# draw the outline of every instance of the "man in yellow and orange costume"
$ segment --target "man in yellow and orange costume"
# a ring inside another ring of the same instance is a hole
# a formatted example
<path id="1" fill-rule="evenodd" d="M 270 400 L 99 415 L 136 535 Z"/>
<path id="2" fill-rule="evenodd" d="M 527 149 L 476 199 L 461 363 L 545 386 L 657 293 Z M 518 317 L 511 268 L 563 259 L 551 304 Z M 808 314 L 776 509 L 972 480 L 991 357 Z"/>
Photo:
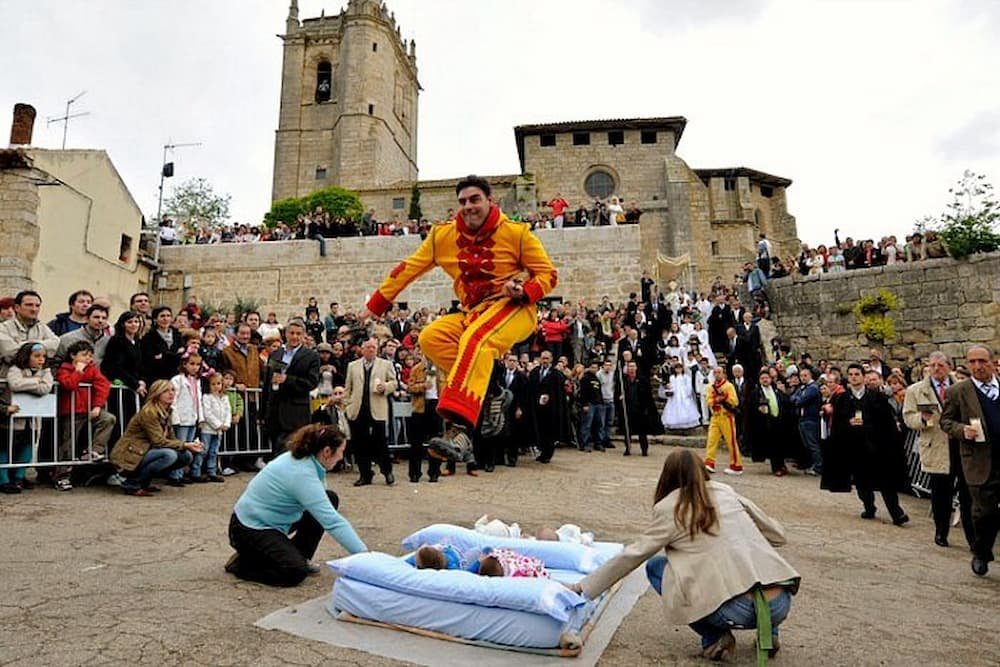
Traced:
<path id="1" fill-rule="evenodd" d="M 437 409 L 448 427 L 444 436 L 432 439 L 428 444 L 432 455 L 453 460 L 472 461 L 471 433 L 477 425 L 496 359 L 503 355 L 516 343 L 528 337 L 537 327 L 536 302 L 552 290 L 557 282 L 556 272 L 544 247 L 526 224 L 511 222 L 492 200 L 488 180 L 470 175 L 455 186 L 460 211 L 454 220 L 433 227 L 418 249 L 394 268 L 368 300 L 360 319 L 384 313 L 399 294 L 412 282 L 435 266 L 441 267 L 454 281 L 454 290 L 461 303 L 461 311 L 439 317 L 421 331 L 418 341 L 422 351 L 447 378 L 440 391 Z"/>
<path id="2" fill-rule="evenodd" d="M 713 383 L 709 388 L 705 399 L 711 411 L 708 431 L 705 460 L 705 468 L 712 473 L 716 472 L 715 461 L 720 439 L 724 439 L 730 453 L 730 465 L 723 472 L 732 475 L 741 475 L 743 471 L 742 460 L 736 436 L 735 413 L 739 405 L 739 400 L 735 387 L 727 380 L 724 368 L 717 365 L 713 370 Z"/>

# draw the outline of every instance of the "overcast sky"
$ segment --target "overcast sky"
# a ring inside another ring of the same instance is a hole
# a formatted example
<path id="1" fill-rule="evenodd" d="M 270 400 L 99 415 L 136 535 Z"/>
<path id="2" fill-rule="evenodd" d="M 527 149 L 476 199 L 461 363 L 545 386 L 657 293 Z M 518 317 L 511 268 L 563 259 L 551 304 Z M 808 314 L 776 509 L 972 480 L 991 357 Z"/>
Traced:
<path id="1" fill-rule="evenodd" d="M 907 234 L 918 217 L 941 212 L 949 200 L 947 190 L 967 168 L 983 173 L 1000 188 L 1000 2 L 993 0 L 890 1 L 732 0 L 388 0 L 405 37 L 416 39 L 420 82 L 418 157 L 421 179 L 518 171 L 513 129 L 517 124 L 608 118 L 682 115 L 689 121 L 677 153 L 694 168 L 746 166 L 793 179 L 787 198 L 803 241 L 827 243 L 835 226 L 854 235 Z M 45 118 L 62 116 L 67 98 L 87 90 L 71 111 L 91 114 L 71 121 L 67 148 L 106 148 L 146 215 L 155 215 L 159 168 L 165 142 L 204 142 L 200 147 L 176 150 L 176 183 L 199 175 L 233 197 L 232 214 L 239 221 L 258 221 L 269 205 L 280 79 L 281 41 L 288 0 L 0 0 L 0 142 L 6 139 L 14 102 L 29 102 L 38 109 L 34 144 L 58 149 L 63 129 Z M 345 3 L 301 0 L 301 18 L 337 13 Z"/>

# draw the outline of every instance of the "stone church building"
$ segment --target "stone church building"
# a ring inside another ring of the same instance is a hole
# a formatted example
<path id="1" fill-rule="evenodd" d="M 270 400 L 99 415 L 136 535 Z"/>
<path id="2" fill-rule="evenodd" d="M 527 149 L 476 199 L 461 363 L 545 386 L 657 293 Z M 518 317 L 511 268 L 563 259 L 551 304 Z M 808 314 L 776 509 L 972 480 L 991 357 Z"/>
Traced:
<path id="1" fill-rule="evenodd" d="M 520 164 L 519 174 L 487 175 L 504 210 L 524 213 L 541 210 L 557 192 L 570 202 L 571 208 L 616 196 L 625 204 L 635 202 L 643 212 L 639 263 L 664 281 L 675 278 L 686 288 L 704 289 L 717 274 L 728 280 L 754 254 L 758 233 L 765 233 L 782 255 L 798 250 L 795 218 L 788 213 L 786 195 L 791 180 L 743 167 L 693 169 L 676 153 L 688 120 L 679 116 L 664 117 L 578 121 L 515 127 L 514 133 Z M 454 204 L 454 184 L 460 176 L 477 170 L 472 163 L 452 180 L 418 181 L 417 138 L 419 84 L 415 42 L 403 40 L 393 14 L 377 0 L 350 0 L 340 14 L 299 20 L 297 0 L 292 0 L 286 22 L 279 122 L 276 136 L 272 199 L 297 197 L 334 184 L 356 191 L 380 220 L 405 219 L 414 183 L 420 191 L 421 208 L 429 219 L 441 219 Z"/>

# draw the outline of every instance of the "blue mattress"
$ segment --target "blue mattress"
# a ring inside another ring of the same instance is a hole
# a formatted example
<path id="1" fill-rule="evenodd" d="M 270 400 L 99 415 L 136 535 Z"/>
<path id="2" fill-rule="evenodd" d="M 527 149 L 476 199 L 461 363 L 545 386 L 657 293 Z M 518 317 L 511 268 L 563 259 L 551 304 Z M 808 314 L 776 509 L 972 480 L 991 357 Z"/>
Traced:
<path id="1" fill-rule="evenodd" d="M 579 633 L 600 601 L 592 601 L 571 611 L 569 621 L 560 622 L 544 614 L 438 600 L 401 593 L 347 578 L 339 578 L 327 605 L 328 611 L 336 617 L 343 610 L 358 617 L 390 624 L 409 626 L 430 630 L 465 639 L 515 647 L 538 648 L 558 648 L 564 632 Z"/>

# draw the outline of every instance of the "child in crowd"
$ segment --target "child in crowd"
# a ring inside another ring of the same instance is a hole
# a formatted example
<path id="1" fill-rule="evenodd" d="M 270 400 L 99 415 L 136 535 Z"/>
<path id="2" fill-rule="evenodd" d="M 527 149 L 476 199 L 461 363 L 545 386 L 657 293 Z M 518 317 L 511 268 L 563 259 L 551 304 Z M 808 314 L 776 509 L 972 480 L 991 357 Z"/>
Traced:
<path id="1" fill-rule="evenodd" d="M 29 463 L 32 458 L 32 448 L 26 419 L 10 419 L 10 415 L 16 414 L 20 408 L 13 401 L 12 393 L 24 393 L 38 395 L 45 395 L 51 392 L 54 382 L 51 370 L 46 367 L 46 349 L 39 343 L 28 342 L 20 347 L 14 357 L 13 364 L 7 374 L 7 384 L 0 388 L 0 464 L 8 463 L 8 443 L 13 440 L 13 463 Z M 34 485 L 25 478 L 27 469 L 22 467 L 9 470 L 0 467 L 0 493 L 16 494 Z M 40 425 L 35 423 L 31 426 L 36 432 Z M 13 429 L 12 436 L 8 429 Z"/>
<path id="2" fill-rule="evenodd" d="M 68 360 L 61 364 L 55 376 L 61 390 L 58 400 L 58 415 L 61 422 L 59 457 L 63 462 L 77 457 L 81 460 L 97 462 L 105 458 L 107 446 L 117 419 L 104 409 L 110 393 L 110 383 L 94 362 L 93 346 L 87 341 L 81 340 L 71 344 L 67 349 Z M 56 489 L 66 491 L 71 490 L 70 471 L 67 467 L 55 470 L 53 484 Z M 91 440 L 88 448 L 85 435 L 88 422 L 90 423 Z M 76 451 L 72 451 L 75 438 Z"/>
<path id="3" fill-rule="evenodd" d="M 198 353 L 202 358 L 205 364 L 214 371 L 219 371 L 221 367 L 222 357 L 222 351 L 219 345 L 219 337 L 217 332 L 214 328 L 206 327 L 203 332 L 201 338 Z"/>
<path id="4" fill-rule="evenodd" d="M 230 428 L 232 421 L 230 403 L 224 392 L 224 381 L 221 374 L 217 373 L 207 378 L 209 393 L 202 396 L 202 419 L 200 427 L 204 451 L 195 454 L 190 470 L 191 480 L 197 482 L 223 482 L 222 476 L 217 475 L 217 456 L 222 436 Z"/>
<path id="5" fill-rule="evenodd" d="M 245 411 L 245 404 L 243 396 L 237 391 L 235 386 L 236 378 L 235 373 L 231 370 L 226 370 L 221 375 L 226 397 L 229 403 L 231 418 L 231 426 L 237 426 L 241 421 Z M 229 465 L 224 466 L 220 463 L 222 470 L 221 474 L 224 476 L 229 476 L 237 474 L 237 470 L 233 467 Z M 239 437 L 239 430 L 238 428 L 230 432 L 228 431 L 220 436 L 220 448 L 223 441 L 226 437 Z"/>
<path id="6" fill-rule="evenodd" d="M 202 392 L 200 378 L 202 359 L 197 353 L 186 353 L 182 359 L 179 371 L 171 380 L 176 395 L 171 418 L 175 433 L 175 437 L 183 442 L 195 442 L 198 424 L 204 421 L 202 407 Z M 170 472 L 168 484 L 175 487 L 184 485 L 185 481 L 183 471 L 179 469 Z"/>

